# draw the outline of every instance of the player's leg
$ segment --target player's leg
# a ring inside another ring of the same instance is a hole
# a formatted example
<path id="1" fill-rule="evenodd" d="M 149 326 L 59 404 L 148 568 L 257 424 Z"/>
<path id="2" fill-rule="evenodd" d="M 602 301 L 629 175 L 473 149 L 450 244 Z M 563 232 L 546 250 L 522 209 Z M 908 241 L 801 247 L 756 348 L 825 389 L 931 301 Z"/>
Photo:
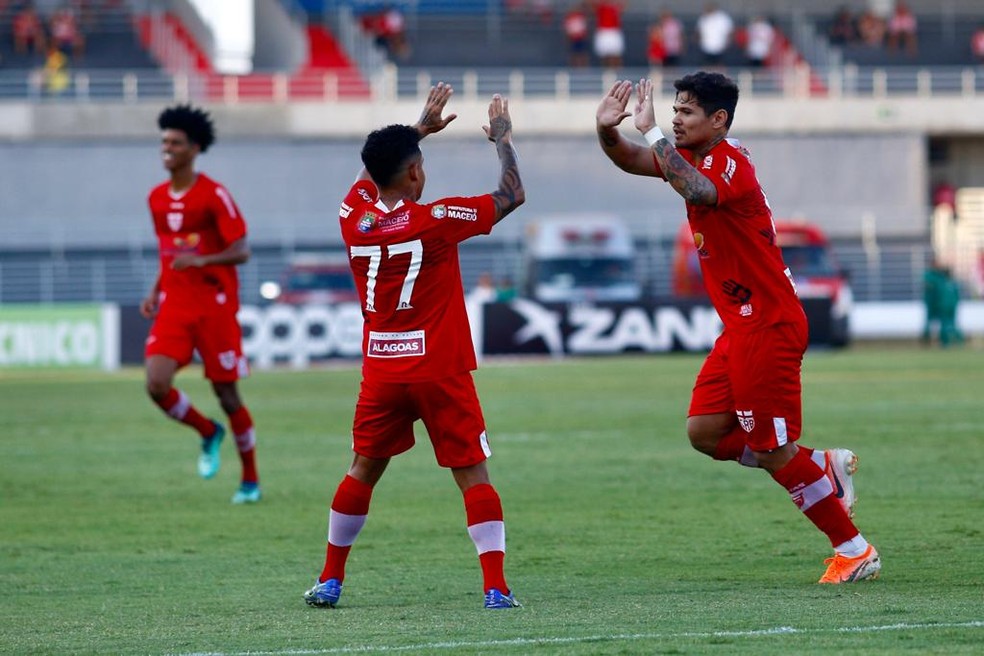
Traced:
<path id="1" fill-rule="evenodd" d="M 231 501 L 236 504 L 253 503 L 260 501 L 261 496 L 256 461 L 256 437 L 253 419 L 238 390 L 237 381 L 249 374 L 248 362 L 242 352 L 241 330 L 234 310 L 218 307 L 205 314 L 195 330 L 196 346 L 204 366 L 204 375 L 210 382 L 221 407 L 229 420 L 241 465 L 241 481 Z M 217 466 L 219 455 L 219 443 L 213 443 L 209 452 Z"/>
<path id="2" fill-rule="evenodd" d="M 693 448 L 717 460 L 738 462 L 742 465 L 753 468 L 758 467 L 757 461 L 746 444 L 746 434 L 741 428 L 736 414 L 730 376 L 729 363 L 730 338 L 725 331 L 715 342 L 713 349 L 708 355 L 696 379 L 688 412 L 687 434 Z"/>
<path id="3" fill-rule="evenodd" d="M 825 469 L 823 454 L 796 444 L 800 436 L 802 419 L 800 369 L 806 345 L 805 326 L 782 325 L 743 338 L 736 344 L 731 364 L 733 385 L 740 426 L 747 434 L 747 441 L 761 467 L 767 470 L 776 482 L 786 489 L 795 505 L 830 540 L 836 555 L 821 582 L 839 583 L 875 578 L 880 568 L 878 554 L 859 532 L 835 492 L 835 488 Z"/>
<path id="4" fill-rule="evenodd" d="M 145 347 L 145 366 L 146 390 L 151 399 L 171 418 L 195 429 L 203 439 L 203 444 L 213 437 L 221 434 L 221 426 L 198 411 L 184 392 L 174 388 L 173 383 L 177 371 L 191 360 L 194 347 L 193 325 L 196 319 L 195 312 L 184 312 L 181 308 L 164 302 L 151 328 Z"/>
<path id="5" fill-rule="evenodd" d="M 250 413 L 240 396 L 236 381 L 220 382 L 212 381 L 213 390 L 224 412 L 229 419 L 241 464 L 241 478 L 240 485 L 232 499 L 233 504 L 254 503 L 260 501 L 261 495 L 256 459 L 256 441 L 254 424 Z"/>
<path id="6" fill-rule="evenodd" d="M 352 546 L 363 528 L 369 511 L 373 488 L 383 474 L 391 457 L 408 450 L 414 445 L 413 424 L 417 417 L 409 409 L 404 394 L 405 386 L 386 383 L 373 383 L 363 380 L 353 423 L 353 448 L 355 452 L 352 464 L 337 488 L 330 507 L 327 542 L 324 565 L 315 585 L 303 595 L 309 606 L 334 607 L 340 596 L 345 576 L 345 566 Z"/>
<path id="7" fill-rule="evenodd" d="M 449 468 L 463 496 L 468 532 L 476 548 L 482 573 L 486 608 L 495 609 L 519 606 L 506 582 L 504 572 L 505 540 L 505 525 L 501 501 L 497 491 L 490 481 L 486 463 L 491 451 L 486 434 L 484 419 L 471 374 L 466 373 L 414 387 L 414 397 L 422 419 L 428 432 L 439 465 Z"/>
<path id="8" fill-rule="evenodd" d="M 174 377 L 180 366 L 175 359 L 162 355 L 151 355 L 146 358 L 145 371 L 147 393 L 154 402 L 167 416 L 196 430 L 204 442 L 221 430 L 221 426 L 203 415 L 197 410 L 185 393 L 173 386 Z"/>

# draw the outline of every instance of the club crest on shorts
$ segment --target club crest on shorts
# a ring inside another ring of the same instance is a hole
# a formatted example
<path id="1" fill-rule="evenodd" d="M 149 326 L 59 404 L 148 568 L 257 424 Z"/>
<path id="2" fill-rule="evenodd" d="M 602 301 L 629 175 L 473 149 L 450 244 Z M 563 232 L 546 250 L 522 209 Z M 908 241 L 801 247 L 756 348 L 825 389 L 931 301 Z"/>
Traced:
<path id="1" fill-rule="evenodd" d="M 231 351 L 225 351 L 218 354 L 218 359 L 221 367 L 226 370 L 231 370 L 237 365 L 237 356 L 235 351 L 229 350 Z"/>
<path id="2" fill-rule="evenodd" d="M 378 217 L 375 213 L 367 211 L 360 219 L 357 227 L 360 232 L 365 233 L 369 232 L 374 226 Z"/>
<path id="3" fill-rule="evenodd" d="M 755 423 L 752 411 L 750 410 L 745 411 L 737 410 L 736 412 L 738 419 L 740 425 L 745 432 L 750 433 L 754 430 Z"/>

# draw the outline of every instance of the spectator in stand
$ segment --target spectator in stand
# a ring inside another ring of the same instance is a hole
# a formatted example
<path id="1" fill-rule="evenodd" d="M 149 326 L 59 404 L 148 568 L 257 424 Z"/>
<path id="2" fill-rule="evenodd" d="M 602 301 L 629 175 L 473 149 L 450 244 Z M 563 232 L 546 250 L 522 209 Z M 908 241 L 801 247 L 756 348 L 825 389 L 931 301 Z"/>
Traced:
<path id="1" fill-rule="evenodd" d="M 647 59 L 648 63 L 651 68 L 658 68 L 664 65 L 666 57 L 666 51 L 663 38 L 662 26 L 658 20 L 649 26 L 647 37 Z"/>
<path id="2" fill-rule="evenodd" d="M 775 39 L 775 31 L 770 20 L 763 16 L 757 16 L 748 23 L 746 30 L 746 46 L 745 51 L 749 66 L 758 67 L 764 66 L 771 54 Z"/>
<path id="3" fill-rule="evenodd" d="M 850 9 L 846 6 L 841 6 L 837 11 L 829 30 L 828 35 L 830 42 L 836 45 L 844 45 L 853 43 L 857 41 L 858 36 L 854 17 Z"/>
<path id="4" fill-rule="evenodd" d="M 388 5 L 382 15 L 381 25 L 383 38 L 391 58 L 397 60 L 405 60 L 409 55 L 409 45 L 406 37 L 405 26 L 405 18 L 401 10 L 394 5 Z"/>
<path id="5" fill-rule="evenodd" d="M 730 43 L 734 26 L 732 18 L 714 2 L 705 5 L 704 11 L 697 23 L 697 33 L 698 39 L 705 63 L 711 65 L 717 65 L 721 63 L 724 55 Z"/>
<path id="6" fill-rule="evenodd" d="M 887 23 L 888 41 L 889 50 L 904 49 L 907 54 L 911 56 L 917 54 L 917 34 L 918 22 L 916 17 L 903 1 L 899 0 L 892 15 Z"/>
<path id="7" fill-rule="evenodd" d="M 662 41 L 664 52 L 664 66 L 671 67 L 678 65 L 685 48 L 685 31 L 683 25 L 679 19 L 677 19 L 669 9 L 664 9 L 661 13 L 659 21 L 660 28 L 662 32 Z"/>
<path id="8" fill-rule="evenodd" d="M 49 29 L 53 43 L 67 55 L 71 54 L 77 59 L 82 57 L 85 42 L 74 12 L 67 4 L 60 7 L 53 12 L 49 20 Z"/>
<path id="9" fill-rule="evenodd" d="M 587 8 L 585 2 L 576 2 L 564 17 L 563 28 L 568 45 L 569 65 L 575 68 L 588 67 L 589 61 L 588 26 Z"/>
<path id="10" fill-rule="evenodd" d="M 48 52 L 46 56 L 43 72 L 45 91 L 49 96 L 57 96 L 64 92 L 68 87 L 70 83 L 70 78 L 68 66 L 68 57 L 51 41 L 48 46 Z"/>
<path id="11" fill-rule="evenodd" d="M 984 23 L 981 23 L 971 37 L 971 51 L 975 61 L 981 64 L 984 64 Z"/>
<path id="12" fill-rule="evenodd" d="M 624 52 L 624 35 L 622 27 L 622 13 L 626 4 L 626 0 L 588 0 L 595 13 L 595 30 L 594 45 L 595 53 L 605 68 L 617 68 L 621 66 Z"/>
<path id="13" fill-rule="evenodd" d="M 35 54 L 41 54 L 47 51 L 46 39 L 43 24 L 32 2 L 27 2 L 15 16 L 12 23 L 12 27 L 15 50 L 17 54 L 28 54 L 31 50 Z"/>
<path id="14" fill-rule="evenodd" d="M 872 11 L 866 11 L 858 18 L 858 33 L 863 44 L 876 48 L 881 48 L 884 44 L 886 25 L 884 20 Z"/>

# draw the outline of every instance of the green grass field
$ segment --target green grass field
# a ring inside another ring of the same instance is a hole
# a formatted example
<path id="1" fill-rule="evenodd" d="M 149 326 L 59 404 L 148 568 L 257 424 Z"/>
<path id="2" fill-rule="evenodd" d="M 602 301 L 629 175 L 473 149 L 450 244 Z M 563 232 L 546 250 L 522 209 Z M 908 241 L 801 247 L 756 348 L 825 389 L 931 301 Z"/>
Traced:
<path id="1" fill-rule="evenodd" d="M 330 654 L 367 653 L 705 654 L 980 653 L 984 648 L 984 422 L 984 351 L 869 348 L 808 354 L 804 372 L 805 445 L 851 447 L 860 456 L 858 525 L 883 555 L 883 578 L 852 586 L 817 586 L 830 547 L 765 473 L 709 460 L 688 447 L 683 428 L 690 387 L 701 358 L 690 355 L 485 364 L 476 375 L 495 454 L 489 465 L 505 506 L 508 536 L 507 574 L 525 608 L 514 611 L 484 611 L 477 558 L 465 530 L 462 502 L 448 472 L 438 468 L 422 431 L 418 447 L 394 461 L 376 491 L 368 523 L 353 551 L 341 605 L 336 610 L 309 609 L 300 598 L 322 565 L 328 503 L 350 459 L 349 426 L 359 378 L 357 368 L 258 372 L 241 386 L 257 424 L 265 499 L 253 508 L 228 504 L 238 480 L 238 463 L 230 440 L 223 446 L 224 468 L 212 482 L 195 476 L 196 441 L 188 429 L 165 419 L 144 396 L 139 369 L 114 374 L 5 371 L 0 381 L 0 653 L 129 654 L 199 653 Z M 178 383 L 210 415 L 219 411 L 198 369 L 181 373 Z"/>

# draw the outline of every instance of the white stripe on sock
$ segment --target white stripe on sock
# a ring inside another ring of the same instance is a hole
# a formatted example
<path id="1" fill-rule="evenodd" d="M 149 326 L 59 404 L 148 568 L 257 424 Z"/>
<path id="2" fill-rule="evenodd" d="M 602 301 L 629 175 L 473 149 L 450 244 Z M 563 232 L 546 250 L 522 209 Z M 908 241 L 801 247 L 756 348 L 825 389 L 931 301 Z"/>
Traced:
<path id="1" fill-rule="evenodd" d="M 255 447 L 255 432 L 253 427 L 251 427 L 243 433 L 235 435 L 235 439 L 238 451 L 242 454 L 251 450 Z"/>
<path id="2" fill-rule="evenodd" d="M 834 493 L 833 487 L 830 481 L 826 476 L 822 477 L 798 491 L 793 496 L 800 496 L 803 501 L 800 510 L 804 512 L 814 505 Z"/>
<path id="3" fill-rule="evenodd" d="M 190 400 L 183 391 L 178 390 L 178 402 L 168 410 L 166 414 L 179 421 L 183 420 L 191 406 Z"/>
<path id="4" fill-rule="evenodd" d="M 368 515 L 350 515 L 331 510 L 330 513 L 328 531 L 328 542 L 333 545 L 343 547 L 350 546 L 353 544 L 366 521 Z"/>
<path id="5" fill-rule="evenodd" d="M 468 526 L 468 531 L 471 538 L 475 545 L 479 555 L 492 551 L 500 551 L 505 552 L 505 535 L 504 522 L 500 520 L 498 521 L 488 521 Z"/>

